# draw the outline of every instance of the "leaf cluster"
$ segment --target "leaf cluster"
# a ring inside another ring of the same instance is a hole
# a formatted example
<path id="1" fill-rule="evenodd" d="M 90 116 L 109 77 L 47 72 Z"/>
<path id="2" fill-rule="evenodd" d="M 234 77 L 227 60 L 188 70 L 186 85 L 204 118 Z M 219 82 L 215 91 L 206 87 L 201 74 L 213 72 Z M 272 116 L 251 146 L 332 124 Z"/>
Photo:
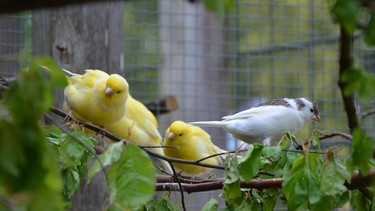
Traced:
<path id="1" fill-rule="evenodd" d="M 61 182 L 57 164 L 56 166 L 57 157 L 48 145 L 40 123 L 43 113 L 47 112 L 52 105 L 53 101 L 52 89 L 65 86 L 65 78 L 59 69 L 49 57 L 36 57 L 32 62 L 29 68 L 18 73 L 18 78 L 9 88 L 4 94 L 4 99 L 0 103 L 0 195 L 1 199 L 0 210 L 4 209 L 23 208 L 31 210 L 45 210 L 60 209 L 62 202 L 60 192 Z M 40 67 L 48 65 L 49 70 Z M 44 203 L 47 199 L 48 204 Z"/>
<path id="2" fill-rule="evenodd" d="M 373 167 L 372 148 L 372 144 L 373 140 L 360 132 L 355 132 L 353 140 L 353 152 L 349 154 L 345 160 L 338 159 L 333 148 L 328 149 L 326 153 L 317 153 L 314 149 L 320 148 L 319 138 L 318 140 L 316 131 L 311 142 L 305 146 L 303 151 L 296 150 L 291 143 L 287 145 L 283 144 L 273 147 L 264 147 L 260 145 L 255 145 L 240 158 L 233 156 L 228 159 L 226 168 L 223 195 L 228 210 L 274 210 L 277 200 L 287 204 L 288 210 L 331 210 L 335 208 L 339 208 L 350 202 L 353 207 L 364 206 L 371 207 L 373 198 L 367 198 L 362 192 L 351 192 L 345 184 L 349 182 L 352 174 L 356 169 L 363 169 L 364 175 L 368 173 L 369 169 Z M 283 178 L 282 189 L 253 189 L 241 188 L 240 181 L 256 180 L 260 179 Z M 268 172 L 269 174 L 263 175 L 259 173 L 260 169 Z M 370 190 L 372 192 L 371 184 L 369 184 Z"/>

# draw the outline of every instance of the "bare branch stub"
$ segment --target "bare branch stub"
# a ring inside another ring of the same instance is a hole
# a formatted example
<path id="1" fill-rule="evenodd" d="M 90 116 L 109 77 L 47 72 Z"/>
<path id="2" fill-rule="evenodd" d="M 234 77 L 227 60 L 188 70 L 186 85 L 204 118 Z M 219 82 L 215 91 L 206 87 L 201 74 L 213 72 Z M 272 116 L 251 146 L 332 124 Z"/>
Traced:
<path id="1" fill-rule="evenodd" d="M 178 109 L 178 101 L 176 97 L 172 96 L 168 96 L 163 98 L 154 100 L 154 101 L 145 102 L 144 104 L 154 115 L 158 115 L 162 114 L 169 113 Z"/>

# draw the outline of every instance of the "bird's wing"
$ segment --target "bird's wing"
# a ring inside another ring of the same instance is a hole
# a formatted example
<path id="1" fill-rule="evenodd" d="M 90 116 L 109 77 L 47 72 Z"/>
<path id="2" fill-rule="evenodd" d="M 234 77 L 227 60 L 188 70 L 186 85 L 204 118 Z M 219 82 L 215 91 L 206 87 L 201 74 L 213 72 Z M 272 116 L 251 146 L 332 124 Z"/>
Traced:
<path id="1" fill-rule="evenodd" d="M 217 147 L 212 143 L 210 135 L 207 132 L 200 128 L 195 126 L 192 126 L 193 132 L 192 137 L 194 137 L 193 139 L 197 141 L 196 145 L 200 146 L 196 148 L 200 151 L 200 154 L 204 155 L 204 157 L 210 156 L 211 155 L 216 154 L 221 152 L 220 148 Z"/>
<path id="2" fill-rule="evenodd" d="M 105 81 L 109 76 L 108 74 L 102 71 L 98 70 L 93 70 L 89 69 L 91 70 L 86 70 L 85 74 L 82 75 L 76 74 L 68 78 L 68 84 L 71 84 L 75 86 L 77 90 L 78 89 L 90 89 L 94 88 L 95 84 L 100 82 L 105 83 Z"/>
<path id="3" fill-rule="evenodd" d="M 126 104 L 127 107 L 125 115 L 130 119 L 137 123 L 139 127 L 140 127 L 151 136 L 156 137 L 160 139 L 162 139 L 162 138 L 157 128 L 159 126 L 155 117 L 142 103 L 131 97 L 130 93 L 129 95 Z"/>
<path id="4" fill-rule="evenodd" d="M 265 106 L 255 107 L 239 112 L 235 114 L 223 117 L 223 121 L 236 120 L 241 119 L 245 119 L 254 116 L 265 115 L 269 116 L 276 115 L 281 112 L 279 111 L 285 109 L 290 109 L 284 106 L 278 106 L 272 105 L 270 106 Z"/>

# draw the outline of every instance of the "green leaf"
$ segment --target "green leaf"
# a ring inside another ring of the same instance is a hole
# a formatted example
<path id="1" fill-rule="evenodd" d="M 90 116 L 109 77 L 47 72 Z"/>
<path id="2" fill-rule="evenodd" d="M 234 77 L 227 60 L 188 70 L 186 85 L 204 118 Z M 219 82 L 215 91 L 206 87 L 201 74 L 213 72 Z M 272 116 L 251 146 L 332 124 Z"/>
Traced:
<path id="1" fill-rule="evenodd" d="M 321 185 L 320 189 L 324 194 L 332 196 L 340 195 L 344 193 L 347 189 L 344 185 L 345 180 L 346 181 L 350 181 L 350 177 L 351 177 L 350 173 L 346 167 L 339 161 L 334 157 L 333 153 L 329 153 L 327 157 L 327 159 L 323 166 L 321 170 L 320 177 Z"/>
<path id="2" fill-rule="evenodd" d="M 252 179 L 257 175 L 259 171 L 260 161 L 260 157 L 262 153 L 262 150 L 264 146 L 259 144 L 254 144 L 252 149 L 246 152 L 239 160 L 239 170 L 240 174 L 246 181 L 250 181 Z"/>
<path id="3" fill-rule="evenodd" d="M 240 176 L 238 166 L 238 161 L 237 156 L 233 155 L 228 158 L 229 162 L 226 165 L 224 176 L 225 179 L 223 189 L 223 198 L 225 201 L 227 206 L 230 207 L 235 207 L 239 205 L 242 201 L 242 199 L 241 201 L 242 195 L 240 187 Z"/>
<path id="4" fill-rule="evenodd" d="M 124 147 L 124 150 L 118 162 L 112 164 L 108 172 L 108 176 L 110 183 L 110 196 L 113 202 L 110 208 L 133 209 L 137 209 L 141 207 L 151 200 L 155 191 L 156 180 L 155 179 L 155 170 L 153 165 L 146 153 L 134 144 L 130 144 Z"/>
<path id="5" fill-rule="evenodd" d="M 269 147 L 264 147 L 262 151 L 262 156 L 267 159 L 270 158 L 276 158 L 280 155 L 281 151 L 281 147 L 279 146 L 271 146 Z"/>
<path id="6" fill-rule="evenodd" d="M 32 66 L 27 70 L 23 70 L 18 72 L 17 80 L 13 83 L 5 93 L 0 109 L 6 111 L 6 115 L 0 115 L 0 190 L 2 201 L 12 203 L 8 206 L 14 206 L 16 210 L 62 210 L 61 178 L 58 169 L 58 164 L 56 152 L 56 146 L 52 142 L 48 142 L 40 125 L 40 120 L 44 112 L 48 111 L 53 101 L 51 86 L 51 82 L 45 78 L 39 68 L 33 68 Z"/>
<path id="7" fill-rule="evenodd" d="M 75 192 L 79 187 L 82 178 L 80 176 L 79 171 L 76 165 L 73 165 L 73 166 L 61 170 L 61 174 L 63 179 L 63 192 L 66 197 L 70 198 Z"/>
<path id="8" fill-rule="evenodd" d="M 336 195 L 333 199 L 333 203 L 334 207 L 338 207 L 336 208 L 342 207 L 349 201 L 350 197 L 349 195 L 350 195 L 349 191 L 348 191 L 344 192 L 344 193 L 340 195 Z"/>
<path id="9" fill-rule="evenodd" d="M 375 85 L 375 76 L 372 74 L 364 71 L 357 67 L 352 67 L 347 70 L 343 74 L 340 79 L 341 81 L 346 83 L 346 86 L 344 90 L 344 94 L 347 95 L 351 95 L 355 92 L 357 92 L 358 96 L 361 100 L 371 100 L 374 95 Z"/>
<path id="10" fill-rule="evenodd" d="M 339 23 L 341 24 L 348 33 L 352 33 L 356 28 L 357 21 L 359 17 L 360 11 L 360 6 L 358 2 L 359 1 L 347 0 L 337 0 L 335 4 L 333 5 L 332 10 L 331 10 L 334 15 Z"/>
<path id="11" fill-rule="evenodd" d="M 365 34 L 364 39 L 367 44 L 371 46 L 374 46 L 375 44 L 375 14 L 373 13 L 371 13 L 371 17 L 367 27 L 365 31 Z"/>
<path id="12" fill-rule="evenodd" d="M 213 198 L 211 198 L 202 208 L 201 210 L 204 211 L 214 211 L 218 210 L 219 204 L 217 200 Z"/>
<path id="13" fill-rule="evenodd" d="M 317 175 L 309 171 L 305 171 L 306 176 L 308 183 L 308 196 L 309 202 L 311 205 L 319 203 L 322 197 L 322 195 L 320 191 L 320 183 L 318 178 Z"/>
<path id="14" fill-rule="evenodd" d="M 320 190 L 319 174 L 322 164 L 322 159 L 321 155 L 313 153 L 305 153 L 298 156 L 294 161 L 291 170 L 287 170 L 284 176 L 284 180 L 282 190 L 287 198 L 288 202 L 288 209 L 292 210 L 299 209 L 315 208 L 318 207 L 323 210 L 330 210 L 331 208 L 330 197 L 326 197 Z"/>
<path id="15" fill-rule="evenodd" d="M 371 201 L 371 209 L 370 207 L 371 211 L 375 211 L 375 197 L 373 197 Z"/>
<path id="16" fill-rule="evenodd" d="M 353 190 L 352 192 L 352 196 L 350 200 L 350 203 L 354 210 L 369 210 L 370 208 L 370 202 L 361 192 L 357 190 Z"/>
<path id="17" fill-rule="evenodd" d="M 42 67 L 48 74 L 50 78 L 50 80 L 52 87 L 58 87 L 62 88 L 66 86 L 67 84 L 66 77 L 64 72 L 54 61 L 51 57 L 47 56 L 39 56 L 33 58 L 33 64 L 34 68 Z"/>
<path id="18" fill-rule="evenodd" d="M 261 199 L 262 206 L 262 210 L 265 211 L 271 211 L 275 210 L 276 203 L 277 199 L 275 198 L 280 196 L 279 192 L 276 196 L 273 196 L 273 194 L 271 190 L 266 190 L 268 191 L 264 191 L 264 192 Z"/>
<path id="19" fill-rule="evenodd" d="M 288 200 L 288 209 L 293 210 L 297 209 L 299 207 L 305 202 L 308 200 L 308 181 L 305 169 L 305 159 L 303 155 L 300 155 L 299 157 L 294 160 L 290 175 L 284 175 L 284 180 L 282 190 Z"/>
<path id="20" fill-rule="evenodd" d="M 172 204 L 170 198 L 167 196 L 165 196 L 157 200 L 155 196 L 154 199 L 148 202 L 145 206 L 145 210 L 150 211 L 160 211 L 158 210 L 166 211 L 170 211 L 179 210 L 179 208 L 178 204 Z"/>
<path id="21" fill-rule="evenodd" d="M 57 126 L 54 125 L 49 127 L 44 127 L 44 133 L 48 141 L 53 144 L 57 146 L 64 140 L 61 138 L 62 132 Z"/>
<path id="22" fill-rule="evenodd" d="M 108 145 L 105 150 L 100 156 L 99 154 L 99 158 L 103 167 L 110 165 L 119 161 L 124 150 L 124 146 L 123 148 L 124 143 L 122 142 L 117 142 Z M 102 169 L 102 167 L 98 161 L 96 160 L 91 167 L 88 172 L 87 177 L 87 183 L 91 183 L 90 182 L 92 178 L 96 173 Z"/>
<path id="23" fill-rule="evenodd" d="M 372 161 L 373 151 L 373 142 L 372 138 L 366 136 L 365 132 L 361 130 L 357 129 L 353 132 L 352 148 L 351 153 L 347 161 L 347 166 L 350 170 L 354 171 L 358 168 L 360 169 L 362 174 L 366 176 L 370 169 L 370 167 L 369 163 Z"/>

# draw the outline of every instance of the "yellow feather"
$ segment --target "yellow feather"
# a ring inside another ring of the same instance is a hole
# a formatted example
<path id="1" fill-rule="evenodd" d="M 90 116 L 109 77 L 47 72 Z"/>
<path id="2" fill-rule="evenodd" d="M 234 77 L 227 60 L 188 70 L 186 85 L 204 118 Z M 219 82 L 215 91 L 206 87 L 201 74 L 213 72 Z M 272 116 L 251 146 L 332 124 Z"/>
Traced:
<path id="1" fill-rule="evenodd" d="M 209 135 L 202 129 L 200 127 L 189 125 L 182 121 L 174 121 L 166 131 L 164 142 L 164 146 L 171 146 L 176 148 L 163 148 L 165 156 L 176 158 L 188 160 L 199 160 L 206 157 L 223 152 L 226 152 L 213 144 Z M 208 168 L 195 165 L 176 163 L 172 164 L 181 171 L 189 175 L 193 176 L 205 173 L 212 170 Z M 222 163 L 220 156 L 216 156 L 203 161 L 201 162 L 203 163 L 215 165 Z"/>
<path id="2" fill-rule="evenodd" d="M 161 146 L 162 138 L 157 128 L 159 126 L 155 117 L 142 103 L 135 99 L 129 94 L 127 99 L 126 106 L 126 111 L 122 118 L 118 121 L 113 124 L 108 125 L 104 125 L 106 131 L 110 132 L 118 137 L 141 146 Z M 163 148 L 149 148 L 149 150 L 164 156 Z M 167 161 L 160 160 L 165 169 L 172 174 L 171 168 Z"/>
<path id="3" fill-rule="evenodd" d="M 64 91 L 65 101 L 68 108 L 76 117 L 100 126 L 113 123 L 119 120 L 125 112 L 125 105 L 128 94 L 128 83 L 124 78 L 117 74 L 108 75 L 107 73 L 99 70 L 86 70 L 86 74 L 72 76 L 67 79 L 68 85 Z"/>

